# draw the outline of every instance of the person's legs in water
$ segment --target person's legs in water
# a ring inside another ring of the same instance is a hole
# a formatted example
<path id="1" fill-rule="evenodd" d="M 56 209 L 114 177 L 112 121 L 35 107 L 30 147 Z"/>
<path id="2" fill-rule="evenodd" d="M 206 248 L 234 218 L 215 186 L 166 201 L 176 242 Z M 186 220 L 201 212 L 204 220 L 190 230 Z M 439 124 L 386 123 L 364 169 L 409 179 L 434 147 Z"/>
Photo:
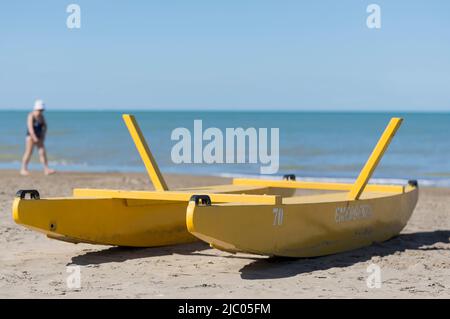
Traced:
<path id="1" fill-rule="evenodd" d="M 34 147 L 34 143 L 31 137 L 32 136 L 27 136 L 26 139 L 25 147 L 25 151 L 23 156 L 21 170 L 20 169 L 20 174 L 25 176 L 28 175 L 29 175 L 28 166 L 29 163 L 33 152 Z"/>
<path id="2" fill-rule="evenodd" d="M 37 144 L 40 160 L 41 162 L 44 167 L 44 172 L 47 176 L 56 172 L 54 170 L 49 168 L 48 166 L 48 162 L 46 152 L 45 146 L 43 142 L 43 141 L 40 140 Z"/>

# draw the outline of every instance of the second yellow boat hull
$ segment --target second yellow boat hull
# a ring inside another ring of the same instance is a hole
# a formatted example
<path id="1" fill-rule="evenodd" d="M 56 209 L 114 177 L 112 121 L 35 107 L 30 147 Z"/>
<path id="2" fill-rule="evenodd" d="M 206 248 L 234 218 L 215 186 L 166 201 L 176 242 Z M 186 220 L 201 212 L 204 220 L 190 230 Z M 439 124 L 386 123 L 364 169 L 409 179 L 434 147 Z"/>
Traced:
<path id="1" fill-rule="evenodd" d="M 404 228 L 412 213 L 418 199 L 418 189 L 414 186 L 407 186 L 402 194 L 365 192 L 359 200 L 347 200 L 347 193 L 324 194 L 311 196 L 284 198 L 281 205 L 229 203 L 206 206 L 189 202 L 186 219 L 188 229 L 192 234 L 216 248 L 231 252 L 243 252 L 263 255 L 293 257 L 311 257 L 332 254 L 367 246 L 375 242 L 382 242 L 398 234 Z"/>

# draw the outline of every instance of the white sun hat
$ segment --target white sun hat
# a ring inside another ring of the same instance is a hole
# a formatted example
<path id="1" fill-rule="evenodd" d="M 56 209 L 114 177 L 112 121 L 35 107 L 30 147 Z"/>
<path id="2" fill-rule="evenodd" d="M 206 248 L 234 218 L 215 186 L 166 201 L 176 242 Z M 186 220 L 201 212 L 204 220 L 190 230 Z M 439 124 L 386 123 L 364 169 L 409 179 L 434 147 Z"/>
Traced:
<path id="1" fill-rule="evenodd" d="M 36 100 L 34 104 L 34 110 L 38 111 L 42 111 L 45 110 L 45 105 L 43 101 L 41 100 Z"/>

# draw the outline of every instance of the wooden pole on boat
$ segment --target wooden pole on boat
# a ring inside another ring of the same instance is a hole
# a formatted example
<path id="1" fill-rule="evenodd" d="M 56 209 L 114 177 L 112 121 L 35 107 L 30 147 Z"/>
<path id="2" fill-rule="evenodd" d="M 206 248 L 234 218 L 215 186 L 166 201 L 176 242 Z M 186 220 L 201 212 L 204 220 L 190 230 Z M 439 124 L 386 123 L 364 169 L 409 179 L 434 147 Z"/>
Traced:
<path id="1" fill-rule="evenodd" d="M 133 115 L 123 114 L 123 119 L 135 144 L 135 145 L 146 168 L 148 174 L 154 186 L 157 191 L 167 191 L 168 189 L 167 185 L 151 152 L 147 144 L 138 124 Z"/>
<path id="2" fill-rule="evenodd" d="M 348 200 L 355 200 L 359 199 L 359 198 L 377 166 L 383 155 L 390 143 L 396 132 L 400 126 L 403 120 L 402 118 L 392 118 L 386 128 L 379 140 L 373 151 L 352 187 L 348 195 Z"/>
<path id="3" fill-rule="evenodd" d="M 189 202 L 192 196 L 196 194 L 195 192 L 181 192 L 171 191 L 167 192 L 153 191 L 128 191 L 104 189 L 73 189 L 73 195 L 77 197 L 114 198 L 127 199 L 140 199 L 162 201 L 176 201 Z M 259 204 L 280 205 L 282 200 L 281 196 L 275 195 L 238 194 L 233 194 L 209 193 L 210 200 L 216 203 L 250 203 Z"/>

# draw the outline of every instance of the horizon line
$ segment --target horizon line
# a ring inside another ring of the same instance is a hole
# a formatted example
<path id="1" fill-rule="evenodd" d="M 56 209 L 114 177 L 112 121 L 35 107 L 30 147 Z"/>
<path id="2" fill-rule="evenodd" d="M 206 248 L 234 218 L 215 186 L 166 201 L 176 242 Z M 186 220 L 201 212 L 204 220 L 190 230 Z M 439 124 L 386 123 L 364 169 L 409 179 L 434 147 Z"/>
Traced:
<path id="1" fill-rule="evenodd" d="M 328 109 L 321 109 L 317 110 L 311 109 L 303 109 L 299 110 L 291 109 L 279 109 L 275 110 L 269 109 L 235 109 L 237 110 L 229 109 L 198 109 L 194 108 L 190 109 L 164 109 L 160 108 L 156 109 L 142 109 L 138 108 L 134 109 L 133 108 L 127 109 L 105 108 L 91 108 L 93 109 L 85 108 L 78 109 L 68 108 L 47 108 L 46 111 L 50 112 L 54 111 L 61 112 L 117 112 L 121 113 L 134 112 L 230 112 L 244 112 L 259 113 L 257 112 L 274 113 L 282 112 L 289 113 L 366 113 L 450 113 L 450 109 L 448 110 L 403 110 L 399 109 L 387 110 L 375 110 L 371 109 L 365 110 L 341 109 L 342 110 Z M 20 108 L 16 109 L 0 108 L 0 112 L 17 112 L 32 111 L 32 108 Z"/>

